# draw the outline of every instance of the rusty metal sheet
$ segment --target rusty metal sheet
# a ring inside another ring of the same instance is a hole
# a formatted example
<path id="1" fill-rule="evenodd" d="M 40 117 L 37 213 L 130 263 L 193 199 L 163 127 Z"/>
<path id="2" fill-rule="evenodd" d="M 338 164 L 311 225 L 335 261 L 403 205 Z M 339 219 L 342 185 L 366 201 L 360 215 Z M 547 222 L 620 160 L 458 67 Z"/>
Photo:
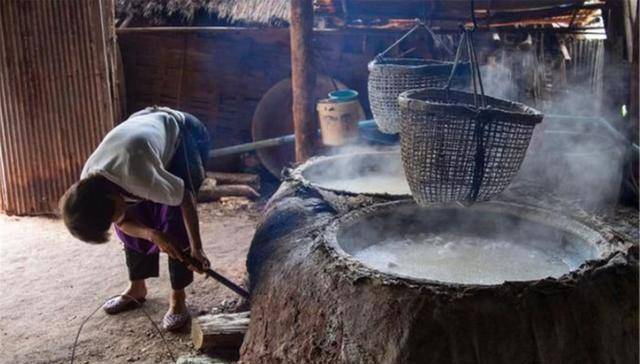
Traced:
<path id="1" fill-rule="evenodd" d="M 113 124 L 111 92 L 110 54 L 114 38 L 112 24 L 111 1 L 91 0 L 41 0 L 37 1 L 3 0 L 0 4 L 0 106 L 0 208 L 7 214 L 29 215 L 54 213 L 61 194 L 79 177 L 83 163 Z"/>

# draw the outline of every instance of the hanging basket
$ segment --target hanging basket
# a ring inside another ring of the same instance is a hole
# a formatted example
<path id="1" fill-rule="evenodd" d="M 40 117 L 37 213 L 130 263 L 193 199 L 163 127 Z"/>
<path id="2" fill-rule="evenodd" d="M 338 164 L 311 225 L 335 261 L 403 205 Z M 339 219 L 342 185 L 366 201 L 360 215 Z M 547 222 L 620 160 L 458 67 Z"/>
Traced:
<path id="1" fill-rule="evenodd" d="M 428 88 L 404 92 L 398 98 L 401 114 L 401 149 L 404 171 L 414 199 L 421 205 L 459 201 L 488 201 L 507 187 L 522 163 L 535 125 L 542 121 L 543 115 L 536 110 L 519 103 L 484 96 L 484 107 L 476 106 L 479 95 L 468 92 Z"/>
<path id="2" fill-rule="evenodd" d="M 453 62 L 448 62 L 411 58 L 386 58 L 378 57 L 369 63 L 368 91 L 370 106 L 376 123 L 381 132 L 395 135 L 400 129 L 400 110 L 398 104 L 398 95 L 406 90 L 425 88 L 442 88 L 446 85 L 454 64 Z M 458 64 L 457 78 L 468 78 L 469 70 L 468 64 Z"/>

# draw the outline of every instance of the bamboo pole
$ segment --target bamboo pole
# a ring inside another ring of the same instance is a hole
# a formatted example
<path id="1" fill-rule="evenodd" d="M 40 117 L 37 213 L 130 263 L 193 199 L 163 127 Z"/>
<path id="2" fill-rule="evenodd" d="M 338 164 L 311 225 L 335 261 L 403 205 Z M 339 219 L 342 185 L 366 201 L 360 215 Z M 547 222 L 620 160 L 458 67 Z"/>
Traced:
<path id="1" fill-rule="evenodd" d="M 312 49 L 313 27 L 313 0 L 291 0 L 290 31 L 291 47 L 292 83 L 293 107 L 292 105 L 295 136 L 295 153 L 297 162 L 302 162 L 312 156 L 318 127 L 315 117 L 315 105 L 314 92 L 316 81 L 316 75 Z"/>

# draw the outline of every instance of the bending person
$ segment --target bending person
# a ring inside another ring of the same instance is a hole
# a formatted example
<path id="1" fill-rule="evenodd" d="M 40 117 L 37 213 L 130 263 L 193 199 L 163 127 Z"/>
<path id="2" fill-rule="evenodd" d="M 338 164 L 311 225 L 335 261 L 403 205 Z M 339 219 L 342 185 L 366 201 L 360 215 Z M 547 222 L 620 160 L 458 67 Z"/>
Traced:
<path id="1" fill-rule="evenodd" d="M 159 251 L 166 252 L 169 257 L 168 269 L 172 290 L 169 309 L 162 322 L 164 329 L 175 330 L 185 325 L 190 318 L 186 304 L 185 288 L 193 281 L 193 267 L 188 267 L 180 262 L 182 254 L 189 254 L 201 263 L 205 270 L 210 265 L 202 246 L 196 204 L 196 195 L 204 179 L 203 161 L 207 158 L 210 142 L 209 136 L 203 124 L 190 114 L 166 108 L 153 107 L 137 112 L 111 130 L 86 162 L 79 181 L 70 187 L 61 200 L 61 212 L 65 224 L 73 236 L 88 243 L 103 243 L 109 239 L 108 229 L 113 224 L 117 235 L 123 243 L 130 283 L 123 295 L 107 301 L 102 308 L 111 315 L 139 307 L 144 302 L 147 293 L 145 279 L 159 276 Z"/>

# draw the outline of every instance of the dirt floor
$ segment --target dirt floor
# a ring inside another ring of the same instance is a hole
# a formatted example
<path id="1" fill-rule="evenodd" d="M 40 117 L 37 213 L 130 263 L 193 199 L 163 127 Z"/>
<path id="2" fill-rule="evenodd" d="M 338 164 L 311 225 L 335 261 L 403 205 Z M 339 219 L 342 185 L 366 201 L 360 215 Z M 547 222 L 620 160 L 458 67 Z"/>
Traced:
<path id="1" fill-rule="evenodd" d="M 127 277 L 122 247 L 114 238 L 105 245 L 88 245 L 72 238 L 58 219 L 46 218 L 0 216 L 0 363 L 68 363 L 75 335 L 84 318 L 111 296 L 120 293 L 126 285 Z M 79 340 L 75 363 L 162 363 L 171 362 L 161 339 L 141 310 L 130 311 L 116 316 L 109 316 L 99 310 L 85 326 Z M 200 204 L 203 243 L 214 268 L 237 283 L 245 279 L 245 259 L 259 214 L 256 206 L 246 200 L 229 199 L 220 203 Z M 188 302 L 193 315 L 217 311 L 232 311 L 239 301 L 233 293 L 215 281 L 198 276 L 188 290 Z M 155 322 L 160 322 L 168 306 L 169 283 L 165 255 L 162 256 L 160 277 L 148 281 L 147 311 Z M 175 356 L 194 352 L 188 329 L 181 333 L 165 335 Z"/>

